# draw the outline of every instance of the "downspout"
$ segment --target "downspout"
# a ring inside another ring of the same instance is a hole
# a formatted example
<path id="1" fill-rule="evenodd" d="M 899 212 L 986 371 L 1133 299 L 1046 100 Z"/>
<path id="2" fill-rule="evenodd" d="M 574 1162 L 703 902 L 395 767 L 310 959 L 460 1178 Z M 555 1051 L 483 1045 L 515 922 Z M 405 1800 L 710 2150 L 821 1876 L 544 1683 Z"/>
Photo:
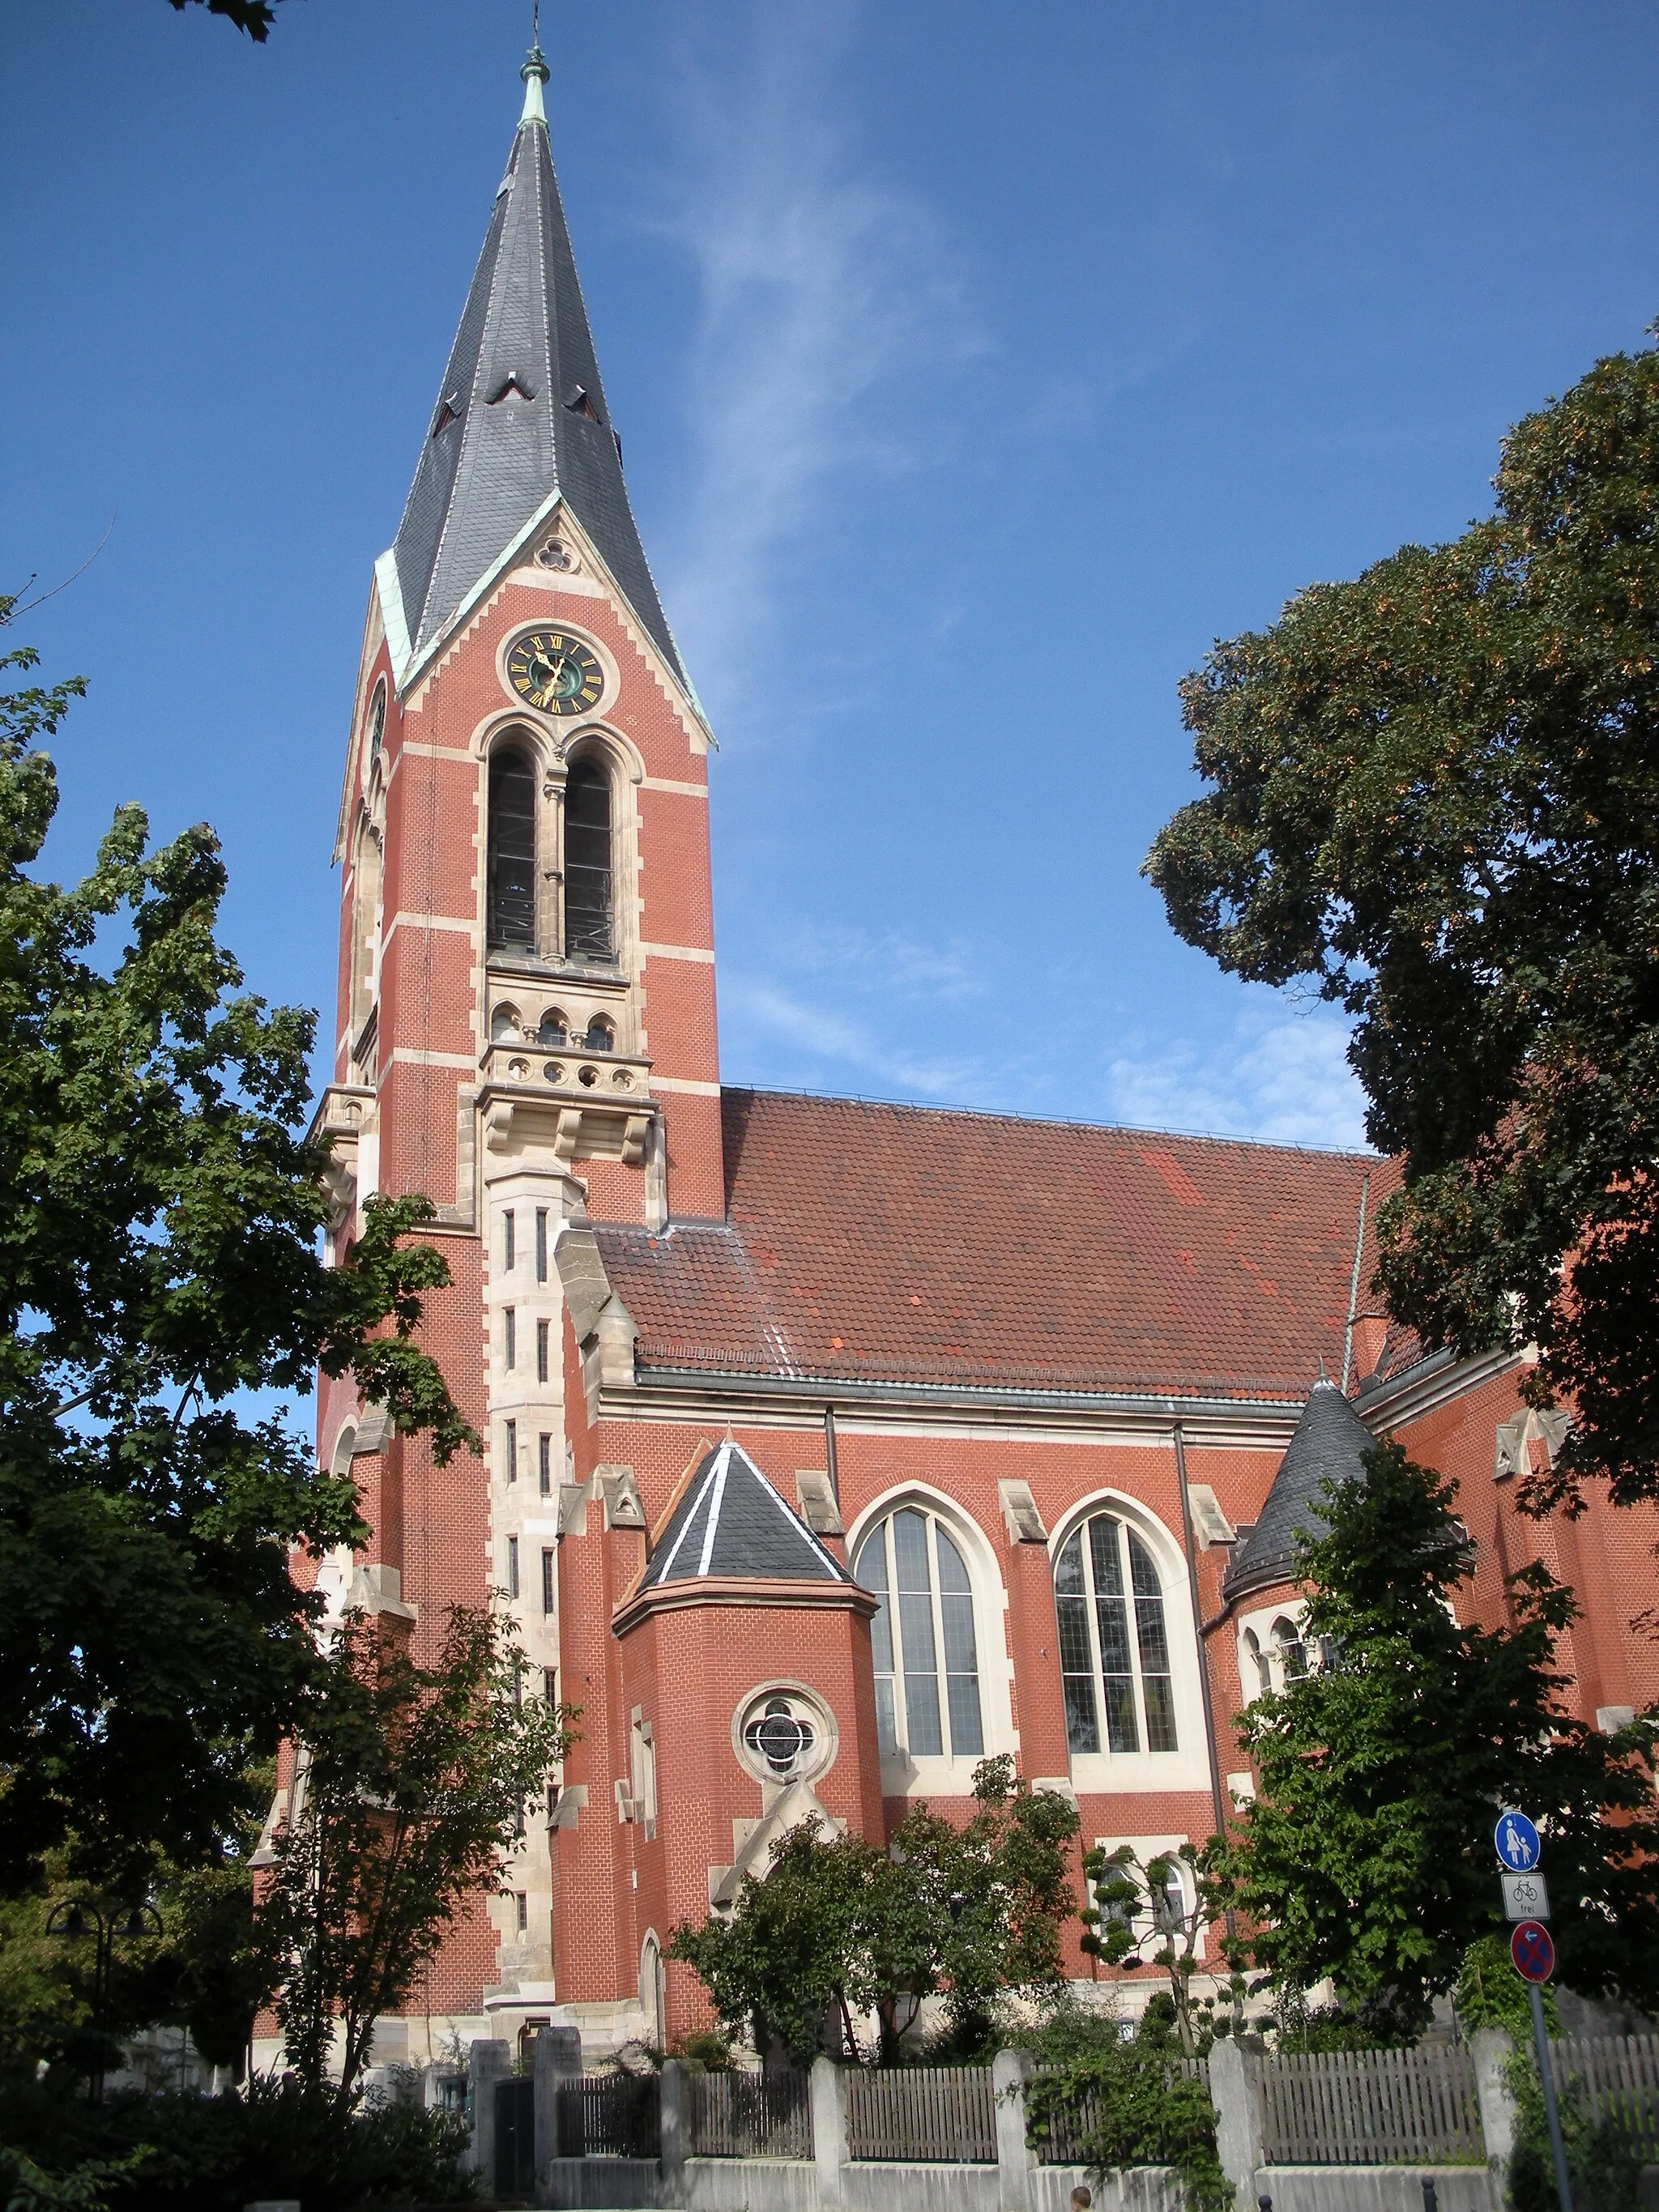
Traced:
<path id="1" fill-rule="evenodd" d="M 1225 1834 L 1226 1815 L 1218 1758 L 1206 1632 L 1216 1623 L 1202 1623 L 1196 1563 L 1196 1549 L 1182 1424 L 1177 1421 L 1171 1429 L 1179 1491 L 1191 1610 L 1197 1634 L 1200 1692 L 1206 1743 L 1215 1835 Z M 1223 1914 L 1229 1954 L 1228 1963 L 1235 2028 L 1241 2031 L 1243 2024 L 1242 1999 L 1236 1984 L 1231 1953 L 1237 1939 L 1236 1913 L 1230 1905 Z M 1224 1619 L 1227 1608 L 1217 1619 Z"/>

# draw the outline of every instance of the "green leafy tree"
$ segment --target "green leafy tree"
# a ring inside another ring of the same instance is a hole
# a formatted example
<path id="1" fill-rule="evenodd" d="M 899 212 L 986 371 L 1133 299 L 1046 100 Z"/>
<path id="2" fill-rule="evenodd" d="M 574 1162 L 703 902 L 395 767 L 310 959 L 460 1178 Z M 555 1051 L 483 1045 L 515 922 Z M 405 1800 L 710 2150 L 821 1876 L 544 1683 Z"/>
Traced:
<path id="1" fill-rule="evenodd" d="M 1534 1566 L 1509 1579 L 1513 1626 L 1489 1631 L 1468 1622 L 1468 1541 L 1453 1514 L 1454 1487 L 1388 1444 L 1368 1453 L 1364 1479 L 1327 1486 L 1324 1532 L 1301 1540 L 1297 1573 L 1310 1588 L 1304 1638 L 1330 1656 L 1306 1678 L 1254 1702 L 1237 1723 L 1241 1740 L 1259 1770 L 1259 1787 L 1218 1857 L 1256 1960 L 1282 1987 L 1304 1991 L 1330 1976 L 1348 2002 L 1386 2006 L 1405 2034 L 1427 2021 L 1434 1996 L 1454 1986 L 1471 1943 L 1504 1923 L 1489 1838 L 1504 1805 L 1527 1807 L 1542 1823 L 1563 1980 L 1586 1994 L 1620 1994 L 1645 2008 L 1659 1999 L 1659 1906 L 1656 1899 L 1653 1729 L 1644 1723 L 1607 1737 L 1571 1717 L 1553 1657 L 1556 1638 L 1574 1615 L 1571 1596 Z"/>
<path id="2" fill-rule="evenodd" d="M 257 1907 L 258 1936 L 265 1955 L 284 1962 L 276 2008 L 289 2065 L 312 2094 L 350 2106 L 379 2014 L 400 2011 L 458 1916 L 471 1900 L 501 1889 L 501 1863 L 522 1841 L 525 1811 L 571 1742 L 569 1710 L 523 1695 L 524 1666 L 508 1621 L 480 1609 L 454 1607 L 433 1664 L 416 1664 L 402 1631 L 355 1613 L 346 1614 L 330 1653 L 328 1691 L 312 1713 L 297 1758 L 289 1814 L 274 1840 L 274 1866 Z"/>
<path id="3" fill-rule="evenodd" d="M 1157 839 L 1146 866 L 1179 933 L 1239 976 L 1278 986 L 1302 978 L 1355 1018 L 1350 1059 L 1368 1097 L 1370 1140 L 1405 1160 L 1405 1182 L 1381 1212 L 1379 1286 L 1392 1312 L 1434 1346 L 1465 1354 L 1534 1343 L 1540 1357 L 1522 1379 L 1532 1402 L 1571 1404 L 1577 1425 L 1554 1468 L 1522 1486 L 1534 1508 L 1578 1502 L 1583 1477 L 1606 1474 L 1619 1501 L 1659 1492 L 1659 353 L 1605 358 L 1577 386 L 1514 428 L 1503 447 L 1495 512 L 1446 545 L 1403 548 L 1350 583 L 1314 585 L 1291 599 L 1272 628 L 1219 644 L 1181 690 L 1206 795 L 1179 811 Z"/>
<path id="4" fill-rule="evenodd" d="M 1052 1991 L 1062 1983 L 1061 1926 L 1075 1904 L 1067 1874 L 1078 1815 L 1066 1800 L 1016 1780 L 1011 1759 L 986 1759 L 975 1770 L 975 1812 L 960 1827 L 918 1806 L 898 1826 L 885 1853 L 853 1834 L 830 1838 L 804 1825 L 782 1838 L 764 1879 L 749 1875 L 730 1914 L 675 1929 L 667 1954 L 694 1966 L 725 2026 L 763 2046 L 774 2037 L 802 2059 L 833 2043 L 844 2053 L 860 2058 L 860 2020 L 872 2014 L 878 2024 L 876 2057 L 891 2064 L 924 1997 L 942 1994 L 951 2036 L 966 2046 L 987 2039 L 995 2009 L 1009 1993 Z"/>
<path id="5" fill-rule="evenodd" d="M 201 825 L 154 849 L 140 809 L 120 807 L 86 878 L 65 889 L 39 872 L 58 796 L 55 767 L 43 747 L 84 686 L 79 678 L 0 693 L 0 1893 L 27 1887 L 51 1852 L 66 1854 L 68 1875 L 143 1895 L 161 1853 L 179 1868 L 220 1863 L 255 1802 L 258 1766 L 304 1718 L 317 1677 L 313 1601 L 289 1576 L 289 1547 L 320 1552 L 365 1535 L 350 1482 L 319 1472 L 309 1450 L 276 1419 L 249 1418 L 243 1393 L 308 1387 L 317 1365 L 387 1405 L 400 1430 L 425 1431 L 441 1463 L 477 1441 L 417 1337 L 424 1298 L 449 1280 L 439 1251 L 409 1237 L 433 1211 L 421 1198 L 371 1199 L 362 1233 L 334 1267 L 325 1265 L 324 1153 L 303 1139 L 313 1018 L 252 997 L 215 932 L 226 875 L 213 833 Z M 0 672 L 27 672 L 38 657 L 27 647 L 0 658 Z"/>

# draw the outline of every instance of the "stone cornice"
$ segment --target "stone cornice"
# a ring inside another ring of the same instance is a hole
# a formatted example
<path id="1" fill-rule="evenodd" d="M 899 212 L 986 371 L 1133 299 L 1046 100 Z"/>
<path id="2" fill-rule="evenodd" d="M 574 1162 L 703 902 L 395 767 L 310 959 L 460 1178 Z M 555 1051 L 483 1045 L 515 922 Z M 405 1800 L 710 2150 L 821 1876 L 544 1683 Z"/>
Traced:
<path id="1" fill-rule="evenodd" d="M 757 1580 L 742 1577 L 699 1577 L 655 1584 L 630 1596 L 612 1610 L 611 1632 L 621 1638 L 653 1613 L 713 1607 L 796 1610 L 845 1609 L 869 1620 L 879 1610 L 879 1600 L 854 1583 L 819 1580 Z"/>

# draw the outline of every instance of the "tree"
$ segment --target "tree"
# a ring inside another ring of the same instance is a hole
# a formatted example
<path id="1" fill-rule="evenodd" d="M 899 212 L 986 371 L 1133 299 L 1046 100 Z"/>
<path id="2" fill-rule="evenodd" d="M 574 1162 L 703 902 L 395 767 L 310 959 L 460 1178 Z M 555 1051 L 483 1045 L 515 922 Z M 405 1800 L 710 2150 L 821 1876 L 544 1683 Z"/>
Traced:
<path id="1" fill-rule="evenodd" d="M 1650 1356 L 1659 1312 L 1659 353 L 1613 356 L 1508 435 L 1497 478 L 1497 511 L 1447 545 L 1404 548 L 1350 583 L 1316 585 L 1296 596 L 1272 628 L 1218 644 L 1181 691 L 1206 793 L 1165 825 L 1145 864 L 1178 933 L 1238 975 L 1278 986 L 1302 977 L 1356 1019 L 1349 1058 L 1368 1096 L 1370 1141 L 1405 1159 L 1405 1182 L 1382 1210 L 1378 1288 L 1430 1348 L 1539 1347 L 1522 1387 L 1535 1405 L 1571 1402 L 1577 1425 L 1553 1469 L 1522 1485 L 1533 1509 L 1580 1506 L 1583 1477 L 1605 1473 L 1619 1501 L 1659 1493 L 1659 1375 Z"/>
<path id="2" fill-rule="evenodd" d="M 1250 1951 L 1281 1987 L 1300 1992 L 1332 1976 L 1346 1999 L 1389 2008 L 1403 2033 L 1426 2022 L 1434 1996 L 1453 1987 L 1471 1944 L 1504 1924 L 1489 1839 L 1499 1809 L 1520 1805 L 1541 1820 L 1563 1981 L 1587 1995 L 1621 1994 L 1644 2008 L 1659 2000 L 1659 1905 L 1656 1898 L 1653 1727 L 1644 1722 L 1607 1737 L 1571 1716 L 1553 1659 L 1556 1638 L 1575 1614 L 1571 1596 L 1534 1565 L 1508 1579 L 1512 1626 L 1489 1631 L 1456 1618 L 1468 1605 L 1469 1545 L 1453 1513 L 1454 1487 L 1388 1444 L 1367 1453 L 1364 1478 L 1326 1486 L 1325 1532 L 1301 1540 L 1297 1573 L 1310 1588 L 1304 1638 L 1327 1657 L 1308 1677 L 1250 1705 L 1237 1726 L 1260 1776 L 1256 1797 L 1240 1814 L 1218 1857 L 1236 1910 L 1251 1923 Z"/>
<path id="3" fill-rule="evenodd" d="M 837 2023 L 832 2040 L 847 2054 L 860 2058 L 859 2021 L 872 2014 L 878 2024 L 876 2056 L 890 2064 L 924 1998 L 942 1992 L 951 2034 L 966 2045 L 984 2038 L 997 2004 L 1010 1992 L 1053 1990 L 1061 1984 L 1060 1927 L 1074 1903 L 1067 1879 L 1068 1848 L 1079 1828 L 1068 1801 L 1017 1780 L 1008 1757 L 983 1760 L 975 1771 L 975 1812 L 960 1828 L 918 1805 L 896 1829 L 887 1853 L 852 1834 L 828 1838 L 805 1825 L 784 1836 L 764 1877 L 747 1876 L 732 1913 L 673 1931 L 667 1955 L 690 1962 L 702 1980 L 724 2024 L 763 2047 L 775 2036 L 799 2059 L 824 2048 L 826 2021 Z"/>
<path id="4" fill-rule="evenodd" d="M 523 1841 L 525 1811 L 571 1742 L 568 1710 L 522 1694 L 524 1667 L 508 1622 L 482 1610 L 453 1607 L 435 1663 L 423 1668 L 410 1656 L 404 1632 L 379 1619 L 348 1613 L 333 1644 L 327 1693 L 311 1717 L 297 1759 L 289 1815 L 276 1834 L 270 1881 L 256 1909 L 262 1949 L 285 1965 L 276 2008 L 289 2065 L 314 2094 L 351 2105 L 378 2015 L 400 2010 L 465 1903 L 501 1887 L 501 1861 Z"/>
<path id="5" fill-rule="evenodd" d="M 425 1432 L 440 1462 L 477 1442 L 417 1337 L 425 1296 L 449 1281 L 437 1249 L 409 1238 L 433 1209 L 420 1197 L 370 1200 L 362 1233 L 332 1268 L 325 1263 L 324 1153 L 302 1138 L 313 1018 L 252 996 L 214 932 L 226 874 L 212 831 L 201 825 L 152 850 L 141 810 L 119 808 L 87 878 L 67 890 L 34 872 L 57 806 L 57 772 L 44 750 L 83 683 L 0 693 L 0 1893 L 27 1887 L 52 1851 L 66 1853 L 68 1875 L 142 1896 L 161 1852 L 179 1868 L 221 1863 L 258 1797 L 257 1767 L 304 1720 L 319 1680 L 314 1603 L 289 1575 L 289 1553 L 363 1540 L 353 1486 L 318 1470 L 311 1453 L 277 1419 L 252 1419 L 244 1393 L 308 1387 L 317 1365 L 387 1405 L 400 1431 Z M 0 658 L 0 670 L 28 671 L 38 659 L 27 647 Z"/>
<path id="6" fill-rule="evenodd" d="M 1199 1850 L 1187 1841 L 1173 1850 L 1154 1854 L 1143 1863 L 1128 1844 L 1109 1852 L 1099 1844 L 1085 1853 L 1083 1863 L 1088 1902 L 1079 1917 L 1085 1926 L 1080 1945 L 1085 1954 L 1112 1966 L 1152 1964 L 1163 1969 L 1168 1979 L 1170 2014 L 1183 2054 L 1194 2057 L 1213 2033 L 1213 1999 L 1194 2003 L 1190 1986 L 1197 1966 L 1199 1936 L 1223 1917 L 1225 1890 Z"/>

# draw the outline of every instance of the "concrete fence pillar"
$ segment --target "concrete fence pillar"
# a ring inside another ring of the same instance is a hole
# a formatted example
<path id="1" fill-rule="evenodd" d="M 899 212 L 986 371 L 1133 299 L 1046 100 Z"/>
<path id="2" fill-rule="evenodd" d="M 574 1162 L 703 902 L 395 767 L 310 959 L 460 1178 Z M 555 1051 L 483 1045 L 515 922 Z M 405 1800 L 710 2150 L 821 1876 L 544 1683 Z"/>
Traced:
<path id="1" fill-rule="evenodd" d="M 813 2062 L 809 2080 L 818 2205 L 823 2212 L 843 2204 L 843 2171 L 849 2161 L 847 2123 L 847 2092 L 844 2071 L 828 2058 L 821 2056 Z"/>
<path id="2" fill-rule="evenodd" d="M 659 2159 L 663 2203 L 669 2206 L 682 2206 L 685 2201 L 685 2164 L 691 2145 L 690 2087 L 684 2063 L 671 2057 L 664 2063 L 659 2077 Z"/>
<path id="3" fill-rule="evenodd" d="M 1210 2094 L 1216 2113 L 1218 2155 L 1226 2178 L 1232 2185 L 1240 2212 L 1256 2212 L 1256 2176 L 1264 2161 L 1261 2069 L 1264 2049 L 1258 2037 L 1235 2036 L 1216 2039 L 1209 2054 Z"/>
<path id="4" fill-rule="evenodd" d="M 546 2196 L 552 2160 L 560 2155 L 558 2091 L 564 2083 L 580 2079 L 582 2062 L 580 2029 L 571 2026 L 542 2027 L 532 2041 L 532 2063 L 536 2177 L 540 2194 Z"/>
<path id="5" fill-rule="evenodd" d="M 471 2045 L 468 2062 L 468 2080 L 472 2124 L 468 2162 L 471 2171 L 483 2178 L 488 2187 L 494 2188 L 495 2134 L 495 2085 L 512 2072 L 512 2047 L 507 2040 L 479 2039 Z"/>
<path id="6" fill-rule="evenodd" d="M 1037 2165 L 1036 2154 L 1028 2143 L 1025 2087 L 1035 2065 L 1030 2051 L 1004 2049 L 995 2055 L 992 2069 L 999 2182 L 999 2212 L 1031 2212 L 1030 2178 Z"/>
<path id="7" fill-rule="evenodd" d="M 1515 2048 L 1509 2034 L 1502 2029 L 1487 2028 L 1474 2032 L 1469 2045 L 1474 2068 L 1480 2122 L 1492 2185 L 1494 2207 L 1501 2207 L 1506 2197 L 1508 2166 L 1515 2147 L 1516 2112 L 1506 2069 Z"/>

